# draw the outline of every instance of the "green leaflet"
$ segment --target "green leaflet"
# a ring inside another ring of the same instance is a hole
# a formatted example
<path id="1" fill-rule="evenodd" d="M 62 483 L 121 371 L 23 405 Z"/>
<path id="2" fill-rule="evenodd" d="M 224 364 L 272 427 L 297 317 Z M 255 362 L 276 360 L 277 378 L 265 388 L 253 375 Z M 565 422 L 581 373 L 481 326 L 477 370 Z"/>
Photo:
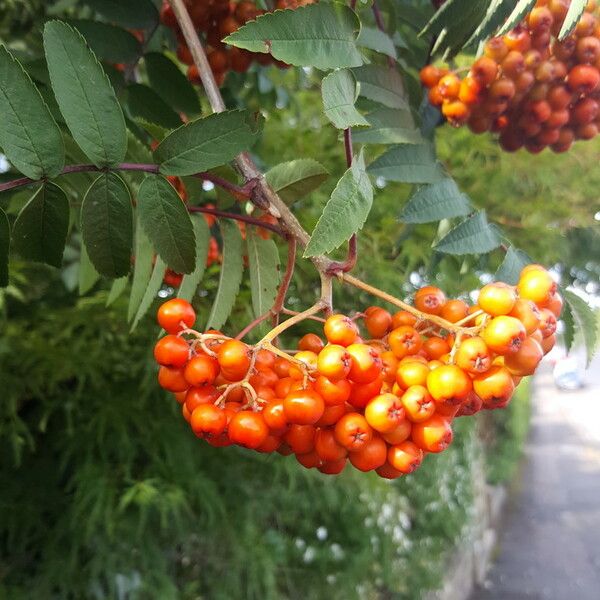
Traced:
<path id="1" fill-rule="evenodd" d="M 247 231 L 246 244 L 248 254 L 253 311 L 256 318 L 268 312 L 272 307 L 275 300 L 280 279 L 279 266 L 279 254 L 275 242 L 271 239 L 264 239 L 258 235 L 254 227 L 249 227 Z"/>
<path id="2" fill-rule="evenodd" d="M 32 179 L 38 179 L 45 176 L 52 177 L 58 175 L 64 166 L 65 150 L 61 133 L 41 95 L 21 65 L 4 46 L 0 46 L 0 146 L 10 162 L 23 174 Z"/>
<path id="3" fill-rule="evenodd" d="M 127 148 L 127 137 L 123 113 L 109 81 L 95 55 L 88 47 L 82 35 L 64 22 L 50 21 L 44 27 L 44 45 L 52 86 L 56 99 L 66 123 L 75 141 L 96 166 L 114 166 L 123 161 Z"/>
<path id="4" fill-rule="evenodd" d="M 117 175 L 113 173 L 103 173 L 92 184 L 85 195 L 81 209 L 81 225 L 83 239 L 91 262 L 99 273 L 108 277 L 117 278 L 125 275 L 129 272 L 133 239 L 133 210 L 129 191 L 123 180 Z"/>
<path id="5" fill-rule="evenodd" d="M 454 180 L 448 177 L 437 183 L 419 187 L 404 206 L 400 215 L 400 220 L 407 223 L 426 223 L 455 217 L 468 215 L 473 209 L 468 197 L 460 191 Z"/>
<path id="6" fill-rule="evenodd" d="M 369 122 L 359 113 L 355 107 L 358 92 L 356 79 L 349 69 L 343 69 L 334 71 L 325 77 L 322 82 L 322 98 L 325 114 L 334 126 L 339 129 L 345 129 L 356 126 L 368 126 Z"/>
<path id="7" fill-rule="evenodd" d="M 191 301 L 196 290 L 201 281 L 205 271 L 209 247 L 210 235 L 210 230 L 204 217 L 200 214 L 196 214 L 191 217 L 194 228 L 196 243 L 196 267 L 192 273 L 184 276 L 178 292 L 178 297 Z"/>
<path id="8" fill-rule="evenodd" d="M 207 328 L 220 329 L 227 320 L 233 308 L 242 278 L 243 272 L 243 242 L 238 225 L 234 222 L 227 220 L 219 220 L 223 244 L 223 260 L 220 272 L 218 289 L 207 322 Z"/>
<path id="9" fill-rule="evenodd" d="M 278 164 L 265 173 L 265 177 L 268 183 L 279 196 L 287 203 L 291 203 L 305 196 L 317 188 L 328 178 L 329 174 L 327 170 L 319 163 L 315 159 L 306 158 L 304 159 L 298 159 Z"/>
<path id="10" fill-rule="evenodd" d="M 371 209 L 373 198 L 373 189 L 365 168 L 363 152 L 354 159 L 352 166 L 344 174 L 333 191 L 317 223 L 304 253 L 305 258 L 327 253 L 338 247 L 361 229 L 365 222 Z"/>
<path id="11" fill-rule="evenodd" d="M 486 253 L 500 246 L 501 241 L 495 229 L 488 223 L 485 211 L 480 211 L 462 222 L 454 228 L 435 245 L 435 249 L 440 252 L 457 255 Z"/>
<path id="12" fill-rule="evenodd" d="M 224 42 L 253 52 L 269 53 L 277 59 L 296 66 L 312 66 L 322 70 L 360 66 L 363 61 L 356 44 L 360 28 L 360 22 L 354 12 L 344 4 L 320 2 L 293 10 L 280 10 L 260 16 L 255 20 L 249 22 L 224 39 Z"/>
<path id="13" fill-rule="evenodd" d="M 141 184 L 138 193 L 138 202 L 137 209 L 141 225 L 157 252 L 170 268 L 179 273 L 191 273 L 195 268 L 196 255 L 194 229 L 186 207 L 173 187 L 164 177 L 155 175 L 148 175 Z"/>
<path id="14" fill-rule="evenodd" d="M 14 248 L 23 258 L 48 264 L 55 267 L 61 267 L 62 260 L 69 224 L 69 202 L 63 190 L 58 185 L 46 181 L 34 194 L 21 210 L 14 224 L 13 238 Z"/>
<path id="15" fill-rule="evenodd" d="M 192 175 L 227 163 L 240 153 L 251 148 L 257 140 L 262 126 L 262 121 L 246 111 L 226 111 L 195 120 L 171 132 L 154 151 L 155 160 L 160 163 L 160 172 L 166 175 Z"/>

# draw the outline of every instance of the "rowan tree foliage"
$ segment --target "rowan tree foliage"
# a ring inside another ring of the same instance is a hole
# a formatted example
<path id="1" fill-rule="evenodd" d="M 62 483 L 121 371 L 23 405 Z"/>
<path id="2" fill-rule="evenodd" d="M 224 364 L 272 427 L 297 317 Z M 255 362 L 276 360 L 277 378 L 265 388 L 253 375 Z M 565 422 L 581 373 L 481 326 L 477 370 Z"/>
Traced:
<path id="1" fill-rule="evenodd" d="M 7 2 L 0 26 L 0 145 L 7 162 L 0 190 L 0 301 L 6 318 L 0 357 L 6 399 L 2 406 L 3 483 L 6 520 L 1 521 L 3 589 L 9 597 L 192 598 L 366 597 L 379 592 L 413 599 L 416 590 L 433 585 L 444 547 L 460 533 L 468 515 L 474 454 L 480 451 L 472 423 L 460 423 L 452 450 L 392 486 L 356 472 L 328 481 L 293 464 L 233 449 L 201 448 L 156 388 L 148 351 L 158 332 L 148 317 L 163 299 L 175 296 L 193 302 L 201 329 L 219 329 L 259 340 L 288 313 L 312 306 L 349 313 L 376 302 L 399 306 L 428 281 L 461 298 L 491 279 L 516 285 L 522 268 L 532 261 L 556 268 L 564 297 L 565 342 L 569 348 L 579 327 L 591 356 L 596 340 L 596 320 L 580 296 L 565 287 L 596 293 L 599 272 L 595 156 L 597 142 L 578 142 L 564 155 L 507 155 L 492 134 L 480 137 L 442 125 L 441 113 L 429 103 L 418 76 L 423 65 L 471 65 L 489 37 L 517 28 L 537 2 L 447 0 L 439 10 L 424 0 L 230 2 L 69 0 L 54 3 Z M 558 36 L 566 37 L 583 17 L 586 1 L 571 0 Z M 287 341 L 316 330 L 313 322 L 299 321 Z"/>

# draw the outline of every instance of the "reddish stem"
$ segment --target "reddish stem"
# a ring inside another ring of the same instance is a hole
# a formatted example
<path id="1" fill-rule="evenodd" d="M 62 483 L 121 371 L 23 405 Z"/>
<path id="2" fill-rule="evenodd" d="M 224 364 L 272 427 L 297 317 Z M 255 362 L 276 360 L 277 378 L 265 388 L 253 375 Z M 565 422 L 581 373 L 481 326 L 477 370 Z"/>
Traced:
<path id="1" fill-rule="evenodd" d="M 258 317 L 249 323 L 234 339 L 240 340 L 246 335 L 253 329 L 271 316 L 271 311 L 270 311 Z"/>
<path id="2" fill-rule="evenodd" d="M 354 233 L 349 240 L 348 245 L 348 250 L 346 258 L 343 262 L 337 261 L 332 263 L 327 270 L 327 273 L 331 275 L 336 275 L 340 273 L 346 273 L 352 270 L 356 264 L 357 260 L 357 237 Z M 353 158 L 351 127 L 344 130 L 344 140 L 346 161 L 349 169 L 352 164 Z"/>
<path id="3" fill-rule="evenodd" d="M 247 223 L 248 224 L 272 231 L 283 237 L 284 235 L 280 228 L 276 225 L 262 221 L 254 217 L 240 214 L 223 211 L 218 209 L 199 206 L 187 206 L 187 212 L 208 214 L 219 217 L 231 219 Z"/>
<path id="4" fill-rule="evenodd" d="M 372 10 L 376 24 L 378 28 L 381 32 L 386 33 L 386 29 L 381 12 L 376 0 L 373 1 Z M 391 56 L 387 56 L 387 60 L 389 68 L 392 69 L 395 67 L 395 60 Z"/>
<path id="5" fill-rule="evenodd" d="M 122 163 L 113 168 L 103 167 L 98 167 L 92 164 L 82 164 L 68 165 L 64 167 L 60 174 L 62 175 L 74 173 L 89 172 L 128 171 L 140 171 L 159 174 L 159 165 L 154 164 L 132 163 Z M 226 180 L 216 175 L 209 173 L 202 172 L 193 175 L 193 176 L 212 183 L 235 194 L 248 198 L 250 197 L 253 186 L 249 185 L 241 187 Z M 45 179 L 35 180 L 25 177 L 0 184 L 0 192 L 7 191 L 11 189 L 43 182 Z"/>
<path id="6" fill-rule="evenodd" d="M 286 268 L 282 281 L 279 287 L 277 295 L 271 311 L 273 316 L 272 325 L 274 328 L 278 323 L 280 314 L 284 306 L 285 300 L 294 272 L 296 257 L 297 243 L 295 238 L 291 237 L 288 240 L 288 250 Z"/>

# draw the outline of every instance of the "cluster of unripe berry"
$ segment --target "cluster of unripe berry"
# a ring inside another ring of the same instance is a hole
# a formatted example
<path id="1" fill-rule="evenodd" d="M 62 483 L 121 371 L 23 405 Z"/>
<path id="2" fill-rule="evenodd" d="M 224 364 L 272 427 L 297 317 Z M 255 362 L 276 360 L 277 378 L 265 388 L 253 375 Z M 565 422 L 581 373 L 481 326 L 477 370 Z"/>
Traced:
<path id="1" fill-rule="evenodd" d="M 572 33 L 561 42 L 557 38 L 570 4 L 570 0 L 538 0 L 534 8 L 520 24 L 504 36 L 492 38 L 485 44 L 484 55 L 474 62 L 462 80 L 457 73 L 431 65 L 424 67 L 420 72 L 421 81 L 429 90 L 429 103 L 439 107 L 449 123 L 455 126 L 467 125 L 476 134 L 491 131 L 499 134 L 499 143 L 504 150 L 513 152 L 523 147 L 532 153 L 538 153 L 549 146 L 554 152 L 566 152 L 575 140 L 589 140 L 597 135 L 600 127 L 600 25 L 595 14 L 596 0 L 590 0 L 582 17 Z"/>
<path id="2" fill-rule="evenodd" d="M 273 63 L 283 68 L 288 66 L 274 59 L 270 54 L 254 53 L 234 47 L 227 47 L 222 40 L 248 22 L 267 12 L 258 8 L 252 0 L 242 0 L 235 2 L 228 0 L 185 0 L 186 5 L 193 23 L 199 33 L 203 35 L 208 46 L 207 58 L 214 76 L 219 86 L 223 84 L 227 72 L 231 70 L 242 73 L 248 70 L 253 61 L 265 66 Z M 189 49 L 181 32 L 170 4 L 167 0 L 163 0 L 161 11 L 161 22 L 175 31 L 178 40 L 177 57 L 188 66 L 187 75 L 191 83 L 200 84 L 200 76 Z M 277 0 L 275 9 L 293 9 L 316 2 L 314 0 Z"/>
<path id="3" fill-rule="evenodd" d="M 470 307 L 460 299 L 447 300 L 440 288 L 426 286 L 415 292 L 414 307 L 393 314 L 375 305 L 353 318 L 337 313 L 324 320 L 323 337 L 310 333 L 301 338 L 295 351 L 282 351 L 265 338 L 254 347 L 215 331 L 200 333 L 192 329 L 197 317 L 191 305 L 182 299 L 170 299 L 158 309 L 158 322 L 167 333 L 156 345 L 153 353 L 159 365 L 158 381 L 162 387 L 174 393 L 193 432 L 213 446 L 239 445 L 262 452 L 278 452 L 283 455 L 294 454 L 302 465 L 329 474 L 341 473 L 348 461 L 360 471 L 376 470 L 380 476 L 392 479 L 416 470 L 427 453 L 440 453 L 452 442 L 452 420 L 457 417 L 507 406 L 521 377 L 533 374 L 541 358 L 554 346 L 556 325 L 562 304 L 552 277 L 539 265 L 525 268 L 516 287 L 497 282 L 482 287 L 477 304 Z M 364 337 L 356 324 L 361 319 L 364 325 Z"/>

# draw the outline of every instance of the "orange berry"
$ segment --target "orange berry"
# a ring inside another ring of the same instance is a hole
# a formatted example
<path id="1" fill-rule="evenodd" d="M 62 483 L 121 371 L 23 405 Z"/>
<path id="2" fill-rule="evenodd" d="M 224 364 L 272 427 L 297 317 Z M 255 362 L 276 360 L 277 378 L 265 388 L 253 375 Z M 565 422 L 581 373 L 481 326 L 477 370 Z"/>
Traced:
<path id="1" fill-rule="evenodd" d="M 411 434 L 412 441 L 420 448 L 426 452 L 439 453 L 446 449 L 452 441 L 453 435 L 452 429 L 448 419 L 435 413 L 431 418 L 420 423 L 413 423 Z M 393 466 L 394 462 L 390 461 Z"/>
<path id="2" fill-rule="evenodd" d="M 393 354 L 399 359 L 403 358 L 408 355 L 416 354 L 421 349 L 422 345 L 421 336 L 414 327 L 408 326 L 400 326 L 400 327 L 393 329 L 388 336 L 388 343 Z"/>
<path id="3" fill-rule="evenodd" d="M 395 377 L 396 381 L 401 388 L 405 390 L 411 386 L 416 385 L 420 385 L 422 386 L 426 384 L 427 377 L 430 371 L 429 366 L 419 361 L 408 361 L 399 363 Z"/>
<path id="4" fill-rule="evenodd" d="M 518 351 L 526 335 L 524 326 L 518 319 L 508 316 L 499 316 L 490 320 L 483 330 L 482 337 L 486 345 L 494 352 L 501 354 L 506 354 Z"/>
<path id="5" fill-rule="evenodd" d="M 492 316 L 508 315 L 514 307 L 517 299 L 516 291 L 513 287 L 501 282 L 496 282 L 484 286 L 479 293 L 478 303 L 479 307 Z"/>
<path id="6" fill-rule="evenodd" d="M 348 378 L 355 383 L 362 384 L 366 384 L 371 382 L 378 378 L 381 373 L 382 367 L 382 362 L 378 352 L 371 347 L 365 344 L 351 344 L 346 349 L 350 357 L 350 368 Z"/>
<path id="7" fill-rule="evenodd" d="M 392 324 L 392 315 L 386 310 L 379 307 L 371 307 L 365 311 L 366 315 L 365 320 L 365 325 L 371 337 L 376 338 L 381 338 L 385 336 L 391 328 Z"/>
<path id="8" fill-rule="evenodd" d="M 459 299 L 450 299 L 443 306 L 440 315 L 442 318 L 450 322 L 455 323 L 463 319 L 467 316 L 469 307 L 468 307 L 467 303 Z"/>
<path id="9" fill-rule="evenodd" d="M 427 378 L 427 387 L 431 395 L 436 402 L 442 404 L 457 405 L 464 401 L 472 389 L 471 379 L 468 376 L 461 368 L 455 365 L 444 365 L 430 372 Z"/>
<path id="10" fill-rule="evenodd" d="M 491 352 L 482 338 L 478 336 L 475 336 L 462 341 L 458 347 L 454 356 L 456 365 L 465 371 L 472 374 L 479 374 L 488 370 L 492 363 L 492 359 Z"/>
<path id="11" fill-rule="evenodd" d="M 473 381 L 473 387 L 475 392 L 481 399 L 485 408 L 497 408 L 505 405 L 510 399 L 514 391 L 514 383 L 510 372 L 507 368 L 498 365 L 494 365 L 486 372 L 475 377 Z"/>
<path id="12" fill-rule="evenodd" d="M 175 334 L 181 331 L 185 328 L 192 328 L 196 319 L 196 314 L 190 303 L 180 298 L 174 298 L 164 303 L 159 307 L 157 315 L 158 324 L 170 334 Z"/>
<path id="13" fill-rule="evenodd" d="M 540 306 L 546 305 L 556 290 L 556 283 L 547 271 L 537 270 L 532 270 L 521 275 L 517 287 L 519 297 L 531 300 Z"/>
<path id="14" fill-rule="evenodd" d="M 390 447 L 388 451 L 387 460 L 392 467 L 403 474 L 408 474 L 414 472 L 420 465 L 424 457 L 423 450 L 413 442 L 405 441 Z"/>
<path id="15" fill-rule="evenodd" d="M 352 412 L 344 415 L 335 425 L 334 434 L 337 442 L 350 451 L 355 451 L 360 449 L 366 445 L 371 439 L 373 435 L 373 431 L 365 418 L 359 413 Z"/>
<path id="16" fill-rule="evenodd" d="M 365 409 L 365 417 L 368 424 L 374 429 L 379 432 L 386 433 L 392 432 L 405 418 L 405 411 L 401 402 L 394 394 L 387 393 L 374 397 L 368 404 Z"/>
<path id="17" fill-rule="evenodd" d="M 414 307 L 423 312 L 430 314 L 439 315 L 446 301 L 446 298 L 443 292 L 439 288 L 432 286 L 425 286 L 417 291 L 414 298 Z"/>
<path id="18" fill-rule="evenodd" d="M 350 371 L 352 359 L 346 348 L 336 344 L 331 344 L 324 347 L 318 355 L 317 362 L 317 370 L 322 375 L 333 381 L 347 377 Z"/>
<path id="19" fill-rule="evenodd" d="M 407 389 L 400 399 L 405 410 L 406 416 L 411 422 L 420 422 L 429 419 L 434 413 L 436 409 L 436 405 L 427 388 L 422 385 L 413 385 Z"/>
<path id="20" fill-rule="evenodd" d="M 347 346 L 356 342 L 359 335 L 358 329 L 355 323 L 347 316 L 339 314 L 336 314 L 329 317 L 324 324 L 324 333 L 329 343 L 343 346 Z"/>
<path id="21" fill-rule="evenodd" d="M 543 357 L 543 351 L 541 346 L 537 341 L 528 336 L 523 342 L 519 350 L 515 353 L 504 356 L 504 365 L 510 372 L 513 375 L 523 376 L 532 375 L 535 371 L 539 363 Z"/>
<path id="22" fill-rule="evenodd" d="M 387 446 L 384 440 L 379 435 L 373 435 L 373 437 L 358 450 L 350 452 L 348 457 L 352 465 L 357 469 L 364 472 L 374 470 L 382 466 L 387 461 Z"/>
<path id="23" fill-rule="evenodd" d="M 531 335 L 534 331 L 538 329 L 541 317 L 539 308 L 537 306 L 533 301 L 519 297 L 516 302 L 514 307 L 508 315 L 516 318 L 523 323 L 527 335 Z"/>

